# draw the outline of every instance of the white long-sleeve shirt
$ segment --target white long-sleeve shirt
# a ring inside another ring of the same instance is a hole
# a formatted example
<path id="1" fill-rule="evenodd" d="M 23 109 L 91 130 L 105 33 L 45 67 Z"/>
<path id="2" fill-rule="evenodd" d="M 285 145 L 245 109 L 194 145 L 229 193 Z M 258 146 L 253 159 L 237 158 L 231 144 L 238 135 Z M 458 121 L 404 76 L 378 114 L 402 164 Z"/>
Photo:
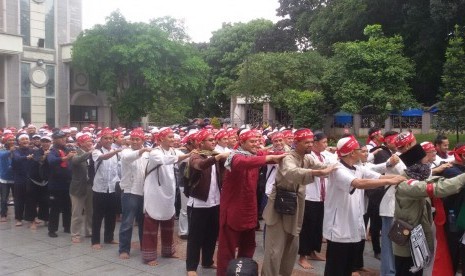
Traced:
<path id="1" fill-rule="evenodd" d="M 148 160 L 148 153 L 146 152 L 139 156 L 139 150 L 133 150 L 128 148 L 121 151 L 121 171 L 122 175 L 120 185 L 121 189 L 124 190 L 124 193 L 129 193 L 137 195 L 143 195 L 144 190 L 144 186 L 145 170 L 147 166 Z"/>
<path id="2" fill-rule="evenodd" d="M 118 181 L 120 181 L 120 178 L 118 174 L 118 156 L 120 153 L 113 155 L 110 159 L 98 161 L 97 159 L 102 155 L 108 153 L 113 150 L 108 150 L 102 147 L 101 149 L 96 149 L 92 152 L 92 156 L 96 172 L 94 179 L 92 190 L 96 192 L 103 193 L 111 193 L 115 192 L 115 186 Z M 99 165 L 97 164 L 102 163 Z"/>
<path id="3" fill-rule="evenodd" d="M 144 184 L 144 211 L 152 218 L 156 220 L 169 220 L 174 216 L 175 210 L 176 181 L 174 167 L 183 153 L 174 149 L 164 150 L 158 146 L 148 154 L 148 161 L 147 172 L 158 166 L 160 166 L 146 177 Z"/>

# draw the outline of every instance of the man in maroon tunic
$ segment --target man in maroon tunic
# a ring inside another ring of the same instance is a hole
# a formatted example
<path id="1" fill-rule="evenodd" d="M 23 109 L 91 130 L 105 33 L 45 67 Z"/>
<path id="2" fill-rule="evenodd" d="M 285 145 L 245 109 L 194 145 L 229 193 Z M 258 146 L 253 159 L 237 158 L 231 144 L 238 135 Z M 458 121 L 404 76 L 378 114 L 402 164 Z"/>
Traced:
<path id="1" fill-rule="evenodd" d="M 253 130 L 244 129 L 239 136 L 239 147 L 230 154 L 225 164 L 226 169 L 221 192 L 220 209 L 220 219 L 219 242 L 217 256 L 217 276 L 224 276 L 229 262 L 236 257 L 236 247 L 238 251 L 237 257 L 247 257 L 252 258 L 256 247 L 255 240 L 255 230 L 257 223 L 257 199 L 256 194 L 259 168 L 267 163 L 279 163 L 285 155 L 266 155 L 259 150 L 259 139 L 256 132 Z"/>

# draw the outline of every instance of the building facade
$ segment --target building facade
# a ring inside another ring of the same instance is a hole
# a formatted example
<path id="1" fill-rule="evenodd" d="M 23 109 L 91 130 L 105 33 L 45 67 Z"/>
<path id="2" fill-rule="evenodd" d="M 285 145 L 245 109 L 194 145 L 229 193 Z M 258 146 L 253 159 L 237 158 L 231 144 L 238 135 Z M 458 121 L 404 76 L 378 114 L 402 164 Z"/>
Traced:
<path id="1" fill-rule="evenodd" d="M 96 123 L 100 125 L 108 124 L 112 121 L 110 109 L 103 93 L 93 93 L 88 89 L 87 76 L 72 69 L 71 62 L 72 45 L 82 30 L 82 5 L 81 0 L 0 0 L 0 127 L 12 126 L 19 127 L 30 123 L 40 126 L 47 124 L 51 127 L 58 127 L 68 125 L 82 125 L 90 123 Z"/>

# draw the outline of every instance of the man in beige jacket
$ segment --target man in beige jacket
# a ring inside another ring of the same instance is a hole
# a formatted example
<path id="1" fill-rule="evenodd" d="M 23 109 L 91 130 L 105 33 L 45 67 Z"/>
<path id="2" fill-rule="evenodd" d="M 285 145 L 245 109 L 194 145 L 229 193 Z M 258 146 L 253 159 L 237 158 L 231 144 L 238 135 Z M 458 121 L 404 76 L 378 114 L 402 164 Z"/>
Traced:
<path id="1" fill-rule="evenodd" d="M 264 260 L 262 271 L 262 275 L 291 275 L 297 257 L 299 242 L 299 235 L 303 221 L 305 202 L 305 185 L 313 182 L 313 176 L 324 176 L 330 173 L 334 168 L 334 166 L 327 167 L 321 163 L 317 163 L 306 154 L 310 153 L 313 145 L 313 133 L 308 129 L 300 129 L 295 132 L 294 136 L 295 150 L 291 151 L 283 160 L 280 164 L 276 176 L 276 183 L 271 193 L 267 204 L 263 213 L 266 225 L 265 249 Z M 274 208 L 277 187 L 284 190 L 297 192 L 297 212 L 293 215 L 283 215 L 278 213 Z"/>

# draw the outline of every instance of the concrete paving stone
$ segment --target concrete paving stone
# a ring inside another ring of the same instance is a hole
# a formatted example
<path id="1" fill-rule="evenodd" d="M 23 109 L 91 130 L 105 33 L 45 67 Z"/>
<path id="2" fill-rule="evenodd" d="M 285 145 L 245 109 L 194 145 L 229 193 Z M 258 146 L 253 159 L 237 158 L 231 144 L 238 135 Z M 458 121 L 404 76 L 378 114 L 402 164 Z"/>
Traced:
<path id="1" fill-rule="evenodd" d="M 22 256 L 29 253 L 45 251 L 54 248 L 53 246 L 47 243 L 39 241 L 34 241 L 34 242 L 17 245 L 9 247 L 3 247 L 3 244 L 2 246 L 2 250 L 8 252 L 13 253 L 17 255 Z"/>
<path id="2" fill-rule="evenodd" d="M 41 267 L 37 267 L 29 269 L 24 270 L 10 274 L 10 275 L 15 276 L 52 276 L 50 275 L 56 276 L 60 276 L 71 275 L 69 274 L 64 272 L 50 267 L 44 266 L 39 266 Z"/>
<path id="3" fill-rule="evenodd" d="M 83 272 L 87 270 L 102 266 L 110 263 L 109 262 L 99 259 L 84 255 L 48 264 L 49 266 L 69 274 L 74 274 L 78 272 Z"/>
<path id="4" fill-rule="evenodd" d="M 17 257 L 19 256 L 12 253 L 6 252 L 2 250 L 0 250 L 0 262 L 6 260 L 12 259 Z"/>
<path id="5" fill-rule="evenodd" d="M 139 274 L 141 273 L 141 270 L 139 270 L 113 263 L 112 263 L 105 265 L 84 271 L 79 271 L 81 272 L 76 273 L 76 275 L 89 276 L 99 275 L 100 276 L 127 276 Z"/>
<path id="6" fill-rule="evenodd" d="M 40 266 L 41 264 L 22 257 L 17 257 L 5 260 L 4 260 L 0 262 L 0 274 L 5 275 L 23 270 Z"/>
<path id="7" fill-rule="evenodd" d="M 80 250 L 72 247 L 68 247 L 66 248 L 55 248 L 50 250 L 39 252 L 29 253 L 22 256 L 24 257 L 33 260 L 42 264 L 48 264 L 56 262 L 61 260 L 65 260 L 76 257 L 80 256 L 85 255 L 84 250 Z"/>

